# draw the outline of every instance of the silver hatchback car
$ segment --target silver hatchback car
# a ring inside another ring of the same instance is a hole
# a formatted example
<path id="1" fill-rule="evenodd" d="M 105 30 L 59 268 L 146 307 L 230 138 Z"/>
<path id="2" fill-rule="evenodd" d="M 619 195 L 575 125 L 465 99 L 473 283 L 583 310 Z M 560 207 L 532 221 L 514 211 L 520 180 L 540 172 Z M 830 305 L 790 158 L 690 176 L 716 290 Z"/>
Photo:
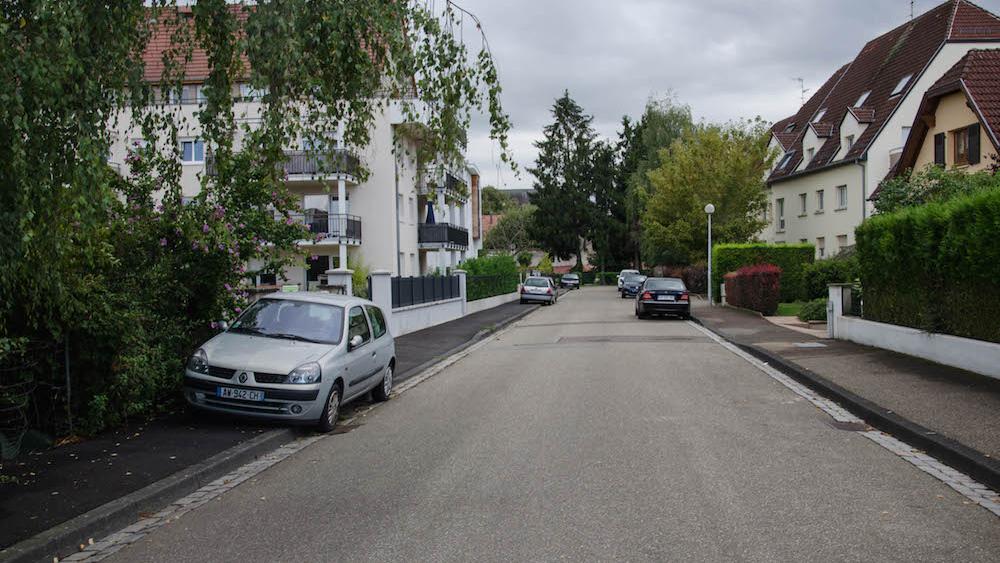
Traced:
<path id="1" fill-rule="evenodd" d="M 374 303 L 360 298 L 322 293 L 273 293 L 254 303 L 224 331 L 203 344 L 188 360 L 184 381 L 185 399 L 196 408 L 246 416 L 317 424 L 321 431 L 331 431 L 335 425 L 341 406 L 370 392 L 376 401 L 386 401 L 391 393 L 396 362 L 394 341 L 382 312 Z"/>

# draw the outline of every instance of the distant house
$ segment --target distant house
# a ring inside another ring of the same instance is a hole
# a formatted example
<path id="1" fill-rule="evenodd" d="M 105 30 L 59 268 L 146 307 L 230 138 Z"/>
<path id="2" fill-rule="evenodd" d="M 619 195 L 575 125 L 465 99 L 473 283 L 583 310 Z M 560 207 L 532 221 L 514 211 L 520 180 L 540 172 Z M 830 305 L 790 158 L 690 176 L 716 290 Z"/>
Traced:
<path id="1" fill-rule="evenodd" d="M 978 50 L 970 51 L 935 83 L 925 94 L 913 122 L 910 136 L 902 151 L 901 158 L 889 176 L 894 176 L 910 169 L 919 170 L 931 164 L 974 172 L 989 168 L 995 164 L 1000 145 L 997 138 L 1000 131 L 1000 49 Z"/>
<path id="2" fill-rule="evenodd" d="M 872 213 L 871 195 L 901 157 L 924 93 L 972 49 L 1000 48 L 1000 18 L 966 0 L 950 0 L 867 43 L 853 61 L 839 68 L 794 115 L 779 121 L 772 128 L 771 146 L 780 154 L 767 179 L 769 202 L 765 216 L 767 226 L 760 237 L 774 243 L 813 243 L 817 249 L 817 257 L 826 257 L 854 244 L 854 228 Z"/>
<path id="3" fill-rule="evenodd" d="M 533 188 L 529 188 L 525 189 L 504 189 L 500 191 L 512 198 L 518 206 L 522 206 L 530 203 L 530 195 L 535 192 Z"/>

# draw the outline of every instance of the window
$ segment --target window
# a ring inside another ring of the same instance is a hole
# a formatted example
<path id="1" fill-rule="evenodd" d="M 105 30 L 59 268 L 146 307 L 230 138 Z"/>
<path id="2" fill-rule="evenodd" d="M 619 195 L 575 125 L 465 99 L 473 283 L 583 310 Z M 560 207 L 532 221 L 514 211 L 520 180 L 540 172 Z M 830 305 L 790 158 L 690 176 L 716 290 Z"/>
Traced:
<path id="1" fill-rule="evenodd" d="M 862 93 L 859 97 L 854 105 L 854 107 L 861 107 L 865 102 L 869 96 L 870 94 L 870 90 Z"/>
<path id="2" fill-rule="evenodd" d="M 411 224 L 416 221 L 416 208 L 414 199 L 411 195 L 408 199 L 408 204 L 407 206 Z"/>
<path id="3" fill-rule="evenodd" d="M 785 155 L 779 164 L 778 170 L 785 169 L 793 157 L 795 152 L 793 151 L 785 154 Z"/>
<path id="4" fill-rule="evenodd" d="M 204 92 L 204 86 L 200 85 L 186 85 L 182 87 L 181 98 L 181 103 L 187 104 L 204 103 L 206 99 Z"/>
<path id="5" fill-rule="evenodd" d="M 855 138 L 854 135 L 849 135 L 845 137 L 845 143 L 846 151 L 850 151 L 853 147 Z"/>
<path id="6" fill-rule="evenodd" d="M 200 163 L 204 162 L 204 141 L 195 139 L 193 140 L 181 141 L 182 161 L 186 163 Z"/>
<path id="7" fill-rule="evenodd" d="M 244 83 L 239 85 L 241 98 L 246 101 L 255 100 L 260 100 L 263 96 L 267 94 L 267 88 L 259 89 L 253 87 L 249 84 Z"/>
<path id="8" fill-rule="evenodd" d="M 799 194 L 800 206 L 800 212 L 799 216 L 801 217 L 807 215 L 807 194 L 803 193 Z"/>
<path id="9" fill-rule="evenodd" d="M 419 268 L 416 255 L 415 253 L 410 253 L 411 271 L 412 276 L 420 276 Z"/>
<path id="10" fill-rule="evenodd" d="M 816 244 L 818 256 L 822 259 L 825 255 L 825 237 L 818 237 L 816 240 Z"/>
<path id="11" fill-rule="evenodd" d="M 785 227 L 784 206 L 784 198 L 780 198 L 776 200 L 777 213 L 778 221 L 778 231 L 784 231 Z"/>
<path id="12" fill-rule="evenodd" d="M 891 96 L 895 96 L 901 93 L 909 82 L 912 77 L 912 73 L 902 78 L 897 84 L 890 95 Z"/>
<path id="13" fill-rule="evenodd" d="M 842 251 L 848 246 L 847 241 L 847 234 L 837 235 L 838 252 Z"/>
<path id="14" fill-rule="evenodd" d="M 356 336 L 362 336 L 361 344 L 365 344 L 371 340 L 371 332 L 363 311 L 359 305 L 351 308 L 349 315 L 348 338 L 348 343 Z"/>
<path id="15" fill-rule="evenodd" d="M 330 256 L 326 255 L 311 256 L 307 261 L 308 265 L 307 274 L 307 281 L 312 282 L 317 282 L 320 276 L 330 269 Z"/>
<path id="16" fill-rule="evenodd" d="M 961 129 L 957 129 L 951 132 L 952 144 L 955 148 L 955 166 L 963 166 L 969 163 L 969 131 L 967 127 Z"/>
<path id="17" fill-rule="evenodd" d="M 380 309 L 374 306 L 366 306 L 369 318 L 371 322 L 374 338 L 378 339 L 386 333 L 386 326 L 384 317 Z"/>
<path id="18" fill-rule="evenodd" d="M 814 156 L 815 152 L 815 148 L 808 148 L 806 152 L 806 162 L 807 166 L 810 163 Z"/>
<path id="19" fill-rule="evenodd" d="M 800 244 L 806 244 L 808 243 L 808 239 L 803 238 L 799 240 Z"/>
<path id="20" fill-rule="evenodd" d="M 847 186 L 837 186 L 838 205 L 837 209 L 846 209 L 847 207 L 848 201 Z"/>
<path id="21" fill-rule="evenodd" d="M 789 133 L 794 131 L 796 126 L 794 122 L 787 125 L 784 130 L 785 133 Z"/>
<path id="22" fill-rule="evenodd" d="M 911 126 L 903 126 L 901 130 L 901 146 L 906 144 L 911 130 Z"/>
<path id="23" fill-rule="evenodd" d="M 825 193 L 824 190 L 816 190 L 816 202 L 817 208 L 815 213 L 819 214 L 823 212 L 825 204 L 824 197 Z"/>
<path id="24" fill-rule="evenodd" d="M 824 117 L 827 110 L 825 107 L 818 112 L 812 121 L 813 123 L 817 123 L 818 122 Z"/>

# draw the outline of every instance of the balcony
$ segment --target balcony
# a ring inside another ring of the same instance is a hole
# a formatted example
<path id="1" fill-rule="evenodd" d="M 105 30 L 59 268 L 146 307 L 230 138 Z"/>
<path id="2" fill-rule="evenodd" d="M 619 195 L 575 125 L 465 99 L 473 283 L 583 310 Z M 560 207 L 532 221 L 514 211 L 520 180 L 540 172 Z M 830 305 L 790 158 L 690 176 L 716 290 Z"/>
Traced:
<path id="1" fill-rule="evenodd" d="M 417 190 L 420 195 L 430 196 L 438 190 L 443 189 L 446 195 L 460 200 L 464 203 L 468 198 L 468 191 L 466 182 L 450 170 L 443 166 L 437 166 L 420 170 Z"/>
<path id="2" fill-rule="evenodd" d="M 362 223 L 360 217 L 353 215 L 314 212 L 310 213 L 300 214 L 290 216 L 294 221 L 308 225 L 311 237 L 308 241 L 315 245 L 332 244 L 360 245 L 362 240 Z"/>
<path id="3" fill-rule="evenodd" d="M 436 249 L 465 250 L 468 248 L 469 234 L 468 230 L 462 227 L 445 223 L 429 224 L 423 223 L 418 226 L 418 247 L 422 249 Z"/>
<path id="4" fill-rule="evenodd" d="M 283 174 L 288 182 L 314 182 L 324 180 L 337 180 L 343 178 L 349 182 L 356 184 L 360 163 L 359 158 L 348 149 L 335 149 L 329 153 L 320 153 L 313 151 L 284 151 L 285 159 L 279 168 L 279 172 Z M 206 157 L 206 175 L 213 176 L 218 174 L 213 154 L 209 153 Z"/>

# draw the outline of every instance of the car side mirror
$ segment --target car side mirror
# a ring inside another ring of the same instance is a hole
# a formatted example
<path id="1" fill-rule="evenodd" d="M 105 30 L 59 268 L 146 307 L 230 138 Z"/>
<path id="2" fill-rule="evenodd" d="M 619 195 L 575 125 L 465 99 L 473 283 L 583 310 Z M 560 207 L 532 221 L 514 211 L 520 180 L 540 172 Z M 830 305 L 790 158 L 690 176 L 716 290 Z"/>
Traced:
<path id="1" fill-rule="evenodd" d="M 349 350 L 355 349 L 361 345 L 363 341 L 361 335 L 355 335 L 350 339 L 348 344 Z"/>
<path id="2" fill-rule="evenodd" d="M 228 322 L 224 320 L 217 322 L 217 327 L 222 331 L 224 331 L 228 330 L 230 326 Z"/>

